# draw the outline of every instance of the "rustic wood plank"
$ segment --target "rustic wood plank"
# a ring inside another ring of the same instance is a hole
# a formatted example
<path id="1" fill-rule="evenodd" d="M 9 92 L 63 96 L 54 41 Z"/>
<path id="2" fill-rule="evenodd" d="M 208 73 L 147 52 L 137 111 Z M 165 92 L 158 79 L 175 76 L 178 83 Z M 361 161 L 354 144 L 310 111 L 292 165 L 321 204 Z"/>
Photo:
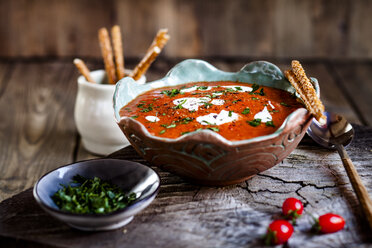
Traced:
<path id="1" fill-rule="evenodd" d="M 71 69 L 66 69 L 66 63 L 54 62 L 50 63 L 21 63 L 17 64 L 11 74 L 4 92 L 0 98 L 0 121 L 0 152 L 1 156 L 0 177 L 0 201 L 32 186 L 41 175 L 50 170 L 64 164 L 71 162 L 75 138 L 75 130 L 73 120 L 74 97 L 76 90 L 75 84 L 70 84 Z"/>
<path id="2" fill-rule="evenodd" d="M 31 190 L 26 191 L 0 204 L 0 235 L 6 237 L 9 246 L 11 238 L 21 241 L 31 241 L 35 244 L 63 247 L 120 247 L 124 244 L 131 247 L 195 247 L 195 243 L 199 247 L 252 247 L 263 246 L 261 238 L 270 222 L 274 219 L 280 218 L 281 204 L 285 198 L 293 196 L 301 199 L 304 203 L 306 214 L 298 220 L 296 231 L 287 245 L 291 247 L 346 247 L 370 244 L 370 235 L 365 221 L 358 207 L 357 201 L 337 153 L 318 147 L 307 136 L 289 157 L 280 164 L 256 176 L 242 184 L 218 188 L 193 185 L 171 174 L 156 169 L 160 174 L 162 183 L 159 194 L 153 203 L 141 213 L 127 226 L 116 231 L 91 233 L 76 231 L 49 216 L 38 207 L 32 197 Z M 372 128 L 356 126 L 356 138 L 347 149 L 368 190 L 372 193 L 371 164 Z M 347 223 L 345 229 L 335 234 L 317 235 L 310 232 L 312 217 L 308 214 L 320 215 L 329 212 L 334 212 L 343 216 Z M 135 154 L 131 146 L 111 155 L 111 157 L 147 163 Z"/>
<path id="3" fill-rule="evenodd" d="M 15 57 L 50 56 L 67 56 L 100 57 L 97 35 L 97 30 L 103 26 L 110 27 L 115 24 L 121 25 L 124 38 L 124 49 L 126 57 L 139 57 L 143 55 L 158 29 L 168 27 L 172 38 L 162 54 L 175 58 L 182 56 L 187 57 L 214 56 L 261 56 L 332 58 L 372 58 L 371 32 L 372 19 L 371 14 L 372 2 L 363 0 L 318 0 L 314 1 L 298 0 L 257 1 L 229 0 L 200 1 L 194 0 L 140 0 L 136 1 L 126 0 L 101 1 L 97 0 L 65 1 L 52 0 L 47 2 L 40 0 L 29 1 L 21 0 L 6 1 L 0 0 L 0 56 Z"/>
<path id="4" fill-rule="evenodd" d="M 348 36 L 348 53 L 349 57 L 371 57 L 372 53 L 372 49 L 370 41 L 372 40 L 372 32 L 371 28 L 372 22 L 371 10 L 372 6 L 372 1 L 352 1 L 352 11 L 350 11 L 350 33 Z"/>
<path id="5" fill-rule="evenodd" d="M 340 63 L 338 64 L 334 64 L 332 67 L 336 74 L 338 81 L 338 88 L 340 88 L 346 96 L 348 100 L 353 106 L 359 117 L 364 125 L 372 126 L 372 63 Z"/>

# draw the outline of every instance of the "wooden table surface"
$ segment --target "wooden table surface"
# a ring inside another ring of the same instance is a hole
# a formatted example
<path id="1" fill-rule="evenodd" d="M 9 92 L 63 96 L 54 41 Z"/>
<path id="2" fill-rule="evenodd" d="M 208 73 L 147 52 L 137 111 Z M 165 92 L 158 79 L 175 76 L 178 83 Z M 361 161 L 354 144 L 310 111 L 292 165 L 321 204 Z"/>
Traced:
<path id="1" fill-rule="evenodd" d="M 78 74 L 70 60 L 39 59 L 15 61 L 0 60 L 0 245 L 36 247 L 243 247 L 263 245 L 261 238 L 271 220 L 280 217 L 280 206 L 286 197 L 296 197 L 302 200 L 305 206 L 305 211 L 316 216 L 332 211 L 345 217 L 347 224 L 343 231 L 327 235 L 316 235 L 309 233 L 310 224 L 312 217 L 308 214 L 299 219 L 295 233 L 289 243 L 289 247 L 348 247 L 371 243 L 372 233 L 358 207 L 357 201 L 337 153 L 320 147 L 306 137 L 289 157 L 278 165 L 241 184 L 219 188 L 193 185 L 169 173 L 156 169 L 160 175 L 162 184 L 159 194 L 153 203 L 128 225 L 115 231 L 99 233 L 85 233 L 74 230 L 44 213 L 33 200 L 30 189 L 40 176 L 55 168 L 72 162 L 96 157 L 83 150 L 73 117 Z M 368 61 L 342 61 L 302 60 L 307 74 L 320 80 L 321 96 L 327 110 L 342 114 L 356 126 L 357 136 L 347 149 L 364 183 L 372 196 L 372 63 Z M 209 62 L 222 70 L 237 71 L 252 58 L 205 58 Z M 150 81 L 164 76 L 167 71 L 182 59 L 169 60 L 161 57 L 150 69 L 147 76 Z M 112 156 L 145 163 L 130 146 Z M 290 60 L 270 60 L 282 69 L 289 68 Z M 101 60 L 89 60 L 89 68 L 96 69 L 102 67 Z M 129 68 L 135 64 L 135 59 L 127 62 Z"/>

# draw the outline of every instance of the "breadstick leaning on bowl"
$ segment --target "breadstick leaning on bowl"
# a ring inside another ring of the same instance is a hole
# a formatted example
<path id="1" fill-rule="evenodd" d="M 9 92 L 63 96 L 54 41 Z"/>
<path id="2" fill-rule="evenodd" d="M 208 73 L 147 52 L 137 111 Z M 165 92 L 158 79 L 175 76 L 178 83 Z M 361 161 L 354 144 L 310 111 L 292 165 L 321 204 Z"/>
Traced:
<path id="1" fill-rule="evenodd" d="M 309 112 L 321 123 L 326 123 L 326 117 L 323 113 L 325 109 L 324 106 L 319 98 L 316 94 L 316 92 L 308 77 L 307 77 L 303 68 L 301 64 L 297 60 L 293 60 L 291 64 L 293 69 L 285 71 L 285 76 L 296 90 L 300 96 Z"/>

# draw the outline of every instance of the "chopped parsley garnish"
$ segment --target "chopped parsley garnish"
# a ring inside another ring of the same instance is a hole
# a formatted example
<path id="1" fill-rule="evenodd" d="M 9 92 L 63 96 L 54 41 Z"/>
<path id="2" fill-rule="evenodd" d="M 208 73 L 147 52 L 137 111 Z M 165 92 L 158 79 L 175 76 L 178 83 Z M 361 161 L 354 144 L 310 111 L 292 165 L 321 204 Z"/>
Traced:
<path id="1" fill-rule="evenodd" d="M 228 117 L 232 117 L 232 115 L 233 111 L 229 111 L 228 116 Z"/>
<path id="2" fill-rule="evenodd" d="M 215 125 L 217 124 L 213 124 L 207 121 L 203 120 L 202 122 L 207 124 L 208 125 Z"/>
<path id="3" fill-rule="evenodd" d="M 266 124 L 266 126 L 271 127 L 275 127 L 274 123 L 272 122 L 274 121 L 267 121 Z"/>
<path id="4" fill-rule="evenodd" d="M 242 91 L 242 88 L 238 86 L 239 87 L 234 87 L 236 90 L 241 91 Z"/>
<path id="5" fill-rule="evenodd" d="M 259 100 L 259 98 L 253 97 L 250 98 L 253 100 Z"/>
<path id="6" fill-rule="evenodd" d="M 176 125 L 177 124 L 173 123 L 169 125 L 163 124 L 160 126 L 167 128 L 167 129 L 176 127 Z"/>
<path id="7" fill-rule="evenodd" d="M 135 116 L 131 116 L 132 120 L 133 119 L 139 118 L 138 117 L 136 114 Z"/>
<path id="8" fill-rule="evenodd" d="M 152 105 L 148 105 L 148 107 L 147 108 L 143 108 L 143 109 L 139 111 L 141 112 L 149 112 L 153 110 Z"/>
<path id="9" fill-rule="evenodd" d="M 252 91 L 249 93 L 252 94 L 259 89 L 260 86 L 257 84 L 253 84 L 252 87 Z"/>
<path id="10" fill-rule="evenodd" d="M 248 124 L 254 127 L 255 127 L 261 124 L 261 119 L 255 119 L 251 121 L 247 121 Z"/>
<path id="11" fill-rule="evenodd" d="M 186 132 L 181 132 L 181 135 L 184 135 L 190 133 L 189 131 L 184 131 Z"/>
<path id="12" fill-rule="evenodd" d="M 173 108 L 176 109 L 183 109 L 183 106 L 182 106 L 185 102 L 186 104 L 187 99 L 184 99 L 183 101 Z"/>
<path id="13" fill-rule="evenodd" d="M 163 94 L 164 94 L 170 97 L 173 97 L 179 94 L 180 92 L 180 90 L 178 89 L 172 89 L 170 90 L 164 90 L 160 93 Z"/>
<path id="14" fill-rule="evenodd" d="M 250 112 L 250 108 L 246 107 L 248 108 L 245 108 L 242 112 L 242 114 L 249 114 Z"/>
<path id="15" fill-rule="evenodd" d="M 291 106 L 284 102 L 279 103 L 283 106 L 288 107 L 289 107 Z"/>
<path id="16" fill-rule="evenodd" d="M 145 104 L 141 103 L 143 104 L 138 104 L 137 107 L 140 108 L 144 108 L 145 106 Z"/>
<path id="17" fill-rule="evenodd" d="M 74 213 L 85 214 L 106 214 L 126 207 L 136 200 L 136 193 L 125 194 L 119 187 L 96 177 L 89 179 L 85 178 L 80 175 L 75 175 L 71 184 L 66 186 L 64 185 L 51 197 L 54 202 L 61 210 Z"/>
<path id="18" fill-rule="evenodd" d="M 207 102 L 202 103 L 204 104 L 204 107 L 209 108 L 210 106 L 214 106 L 212 105 L 214 104 Z"/>
<path id="19" fill-rule="evenodd" d="M 219 132 L 219 128 L 215 127 L 208 127 L 210 128 L 206 128 L 215 132 Z"/>
<path id="20" fill-rule="evenodd" d="M 185 119 L 184 117 L 181 121 L 182 124 L 187 124 L 193 120 L 193 118 L 187 117 Z"/>
<path id="21" fill-rule="evenodd" d="M 226 88 L 225 92 L 235 92 L 237 91 L 231 88 Z"/>
<path id="22" fill-rule="evenodd" d="M 273 109 L 274 110 L 269 110 L 269 112 L 274 112 L 272 113 L 279 112 L 279 110 Z"/>
<path id="23" fill-rule="evenodd" d="M 262 96 L 264 96 L 265 95 L 264 90 L 262 87 L 260 91 L 258 94 Z"/>
<path id="24" fill-rule="evenodd" d="M 164 134 L 166 132 L 165 128 L 164 130 L 162 130 L 158 133 L 160 134 Z"/>
<path id="25" fill-rule="evenodd" d="M 208 86 L 201 86 L 197 87 L 197 90 L 207 90 L 208 88 Z"/>

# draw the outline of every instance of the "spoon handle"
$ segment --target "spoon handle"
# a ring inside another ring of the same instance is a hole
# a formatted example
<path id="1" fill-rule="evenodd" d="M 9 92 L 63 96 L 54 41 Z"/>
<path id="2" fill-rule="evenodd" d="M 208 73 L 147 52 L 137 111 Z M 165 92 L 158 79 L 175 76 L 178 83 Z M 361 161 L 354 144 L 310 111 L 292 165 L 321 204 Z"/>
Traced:
<path id="1" fill-rule="evenodd" d="M 346 151 L 343 146 L 344 145 L 337 145 L 336 147 L 339 154 L 342 160 L 343 164 L 351 183 L 353 188 L 356 193 L 357 197 L 359 201 L 363 211 L 369 223 L 371 230 L 372 228 L 372 202 L 371 198 L 370 198 L 367 190 L 364 185 L 353 164 Z"/>

